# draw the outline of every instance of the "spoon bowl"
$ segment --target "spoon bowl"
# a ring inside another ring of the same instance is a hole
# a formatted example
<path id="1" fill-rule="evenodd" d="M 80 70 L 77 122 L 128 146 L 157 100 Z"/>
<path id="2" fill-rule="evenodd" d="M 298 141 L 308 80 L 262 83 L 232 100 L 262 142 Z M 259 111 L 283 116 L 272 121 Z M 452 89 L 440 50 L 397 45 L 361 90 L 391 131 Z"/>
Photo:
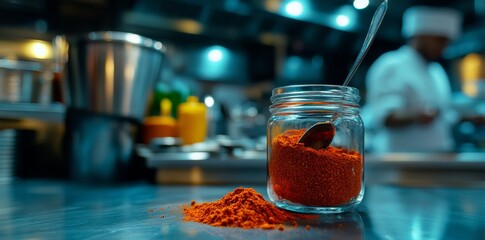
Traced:
<path id="1" fill-rule="evenodd" d="M 324 149 L 328 147 L 332 141 L 335 135 L 336 131 L 335 125 L 329 121 L 318 123 L 313 125 L 300 137 L 299 142 L 304 144 L 306 147 L 310 147 L 317 150 L 324 148 Z"/>
<path id="2" fill-rule="evenodd" d="M 305 133 L 300 137 L 299 142 L 304 144 L 304 146 L 313 148 L 317 150 L 320 149 L 325 149 L 331 144 L 336 133 L 336 128 L 334 123 L 339 116 L 337 112 L 333 117 L 331 121 L 320 122 L 313 125 L 305 131 Z M 344 82 L 343 86 L 347 86 L 348 84 L 355 74 L 363 59 L 370 47 L 381 24 L 387 10 L 387 0 L 384 0 L 377 9 L 372 19 L 370 26 L 363 44 L 361 49 L 351 69 Z"/>

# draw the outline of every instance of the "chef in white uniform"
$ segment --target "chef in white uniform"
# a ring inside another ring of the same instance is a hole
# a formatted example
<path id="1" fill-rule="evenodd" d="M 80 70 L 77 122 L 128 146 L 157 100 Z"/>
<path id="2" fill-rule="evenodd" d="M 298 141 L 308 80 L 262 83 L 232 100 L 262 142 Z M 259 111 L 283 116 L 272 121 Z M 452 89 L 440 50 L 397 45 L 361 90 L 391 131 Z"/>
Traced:
<path id="1" fill-rule="evenodd" d="M 410 8 L 404 12 L 402 34 L 407 40 L 407 44 L 396 50 L 384 54 L 376 60 L 369 70 L 366 81 L 367 85 L 367 109 L 371 114 L 364 118 L 366 126 L 374 130 L 371 149 L 376 152 L 398 152 L 451 151 L 454 145 L 451 133 L 451 126 L 454 120 L 454 116 L 450 110 L 451 92 L 450 83 L 446 73 L 440 64 L 436 62 L 441 56 L 448 43 L 459 35 L 461 23 L 461 15 L 454 9 L 418 6 Z"/>

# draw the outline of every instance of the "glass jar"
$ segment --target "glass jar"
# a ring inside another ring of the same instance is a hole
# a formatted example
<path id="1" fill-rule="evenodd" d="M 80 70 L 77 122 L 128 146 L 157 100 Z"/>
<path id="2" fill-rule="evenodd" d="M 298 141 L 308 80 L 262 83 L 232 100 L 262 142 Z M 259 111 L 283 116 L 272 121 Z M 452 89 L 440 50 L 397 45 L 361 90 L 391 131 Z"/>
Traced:
<path id="1" fill-rule="evenodd" d="M 271 115 L 267 123 L 268 145 L 268 167 L 267 190 L 270 200 L 279 207 L 293 211 L 307 213 L 332 213 L 343 212 L 351 209 L 361 202 L 364 194 L 364 129 L 363 122 L 359 114 L 359 91 L 352 87 L 329 85 L 294 85 L 276 88 L 272 92 L 270 111 Z M 327 148 L 317 150 L 298 142 L 304 131 L 314 124 L 328 121 L 335 125 L 335 134 L 331 143 Z"/>

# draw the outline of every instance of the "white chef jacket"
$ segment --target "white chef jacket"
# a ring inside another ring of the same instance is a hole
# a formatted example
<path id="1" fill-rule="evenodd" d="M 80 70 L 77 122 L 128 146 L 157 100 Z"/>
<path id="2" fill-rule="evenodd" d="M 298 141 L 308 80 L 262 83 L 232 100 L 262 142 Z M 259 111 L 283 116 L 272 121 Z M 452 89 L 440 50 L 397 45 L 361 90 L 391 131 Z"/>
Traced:
<path id="1" fill-rule="evenodd" d="M 446 73 L 439 63 L 427 63 L 417 51 L 408 46 L 403 46 L 397 50 L 383 54 L 370 68 L 367 77 L 367 109 L 370 115 L 364 118 L 365 123 L 368 128 L 373 129 L 373 136 L 370 144 L 373 151 L 378 152 L 413 152 L 436 151 L 451 151 L 453 147 L 453 141 L 451 133 L 451 126 L 453 122 L 453 115 L 450 111 L 451 96 L 451 87 Z M 439 114 L 431 124 L 425 125 L 417 123 L 410 126 L 399 128 L 389 128 L 384 126 L 385 119 L 391 111 L 397 110 L 415 114 L 425 111 L 429 106 L 438 109 Z"/>

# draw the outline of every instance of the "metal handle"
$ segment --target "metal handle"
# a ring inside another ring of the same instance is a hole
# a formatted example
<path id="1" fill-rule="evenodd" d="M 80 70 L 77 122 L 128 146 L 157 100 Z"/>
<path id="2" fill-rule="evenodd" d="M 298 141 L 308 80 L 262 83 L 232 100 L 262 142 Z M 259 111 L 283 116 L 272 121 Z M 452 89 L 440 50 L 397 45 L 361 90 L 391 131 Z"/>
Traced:
<path id="1" fill-rule="evenodd" d="M 344 82 L 343 86 L 347 86 L 350 81 L 355 74 L 356 70 L 360 65 L 364 57 L 368 51 L 381 24 L 387 10 L 388 1 L 384 0 L 380 5 L 376 11 L 373 17 L 368 31 L 365 40 L 356 60 L 353 65 L 351 69 Z"/>

